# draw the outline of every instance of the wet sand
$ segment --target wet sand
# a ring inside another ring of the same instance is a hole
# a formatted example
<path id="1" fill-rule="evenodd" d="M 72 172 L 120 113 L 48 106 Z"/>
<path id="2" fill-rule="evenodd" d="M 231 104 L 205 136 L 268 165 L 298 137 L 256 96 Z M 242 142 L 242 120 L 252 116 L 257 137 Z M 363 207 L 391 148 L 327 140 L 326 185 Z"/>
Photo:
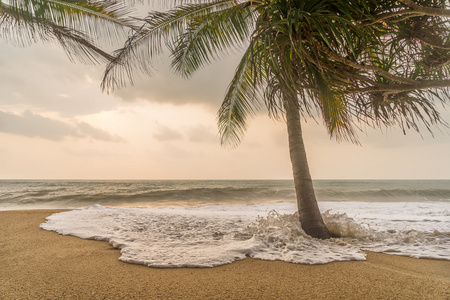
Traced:
<path id="1" fill-rule="evenodd" d="M 263 261 L 250 258 L 219 267 L 200 269 L 187 268 L 175 269 L 160 269 L 124 263 L 119 261 L 120 252 L 105 242 L 81 239 L 76 237 L 59 235 L 39 228 L 39 224 L 45 221 L 45 217 L 59 210 L 31 210 L 27 211 L 0 211 L 0 299 L 265 299 L 450 299 L 450 261 L 429 260 L 367 252 L 367 261 L 338 262 L 321 265 L 300 265 L 277 261 Z"/>

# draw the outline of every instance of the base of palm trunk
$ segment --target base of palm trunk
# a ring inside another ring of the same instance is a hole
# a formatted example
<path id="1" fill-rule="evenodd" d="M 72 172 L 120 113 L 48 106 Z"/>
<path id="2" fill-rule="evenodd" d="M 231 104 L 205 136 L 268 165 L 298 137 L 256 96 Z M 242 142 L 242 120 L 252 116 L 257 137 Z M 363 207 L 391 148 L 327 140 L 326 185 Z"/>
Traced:
<path id="1" fill-rule="evenodd" d="M 325 225 L 323 223 L 317 222 L 312 223 L 311 221 L 301 220 L 300 218 L 300 221 L 302 228 L 306 234 L 314 238 L 323 239 L 327 239 L 332 237 L 329 231 Z"/>

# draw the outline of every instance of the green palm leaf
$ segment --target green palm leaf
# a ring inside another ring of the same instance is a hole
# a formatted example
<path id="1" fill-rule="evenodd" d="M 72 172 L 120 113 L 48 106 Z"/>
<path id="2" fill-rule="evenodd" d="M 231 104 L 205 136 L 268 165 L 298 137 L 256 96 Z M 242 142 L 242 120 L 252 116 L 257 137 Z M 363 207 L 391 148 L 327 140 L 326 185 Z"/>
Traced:
<path id="1" fill-rule="evenodd" d="M 262 89 L 264 81 L 260 75 L 264 72 L 260 64 L 256 64 L 254 58 L 253 53 L 255 46 L 253 42 L 245 52 L 237 68 L 234 76 L 229 86 L 224 100 L 219 110 L 217 115 L 219 131 L 221 138 L 221 144 L 233 147 L 237 146 L 245 133 L 247 128 L 247 121 L 249 117 L 253 116 L 260 107 L 263 102 L 260 89 Z"/>
<path id="2" fill-rule="evenodd" d="M 38 0 L 9 0 L 9 6 L 13 13 L 37 20 L 46 20 L 55 24 L 55 25 L 67 27 L 88 34 L 95 40 L 106 42 L 109 44 L 115 44 L 122 41 L 126 36 L 126 28 L 134 26 L 127 16 L 132 10 L 130 6 L 126 6 L 123 2 L 109 1 L 94 2 L 80 1 Z"/>
<path id="3" fill-rule="evenodd" d="M 189 77 L 197 70 L 204 65 L 209 63 L 213 59 L 219 58 L 226 54 L 231 50 L 239 48 L 252 32 L 254 23 L 248 3 L 240 4 L 199 17 L 190 22 L 184 33 L 179 36 L 175 43 L 175 48 L 172 49 L 172 67 L 175 72 L 180 74 L 185 77 Z"/>
<path id="4" fill-rule="evenodd" d="M 172 51 L 172 69 L 186 78 L 213 59 L 219 58 L 244 42 L 245 38 L 249 34 L 250 45 L 240 62 L 218 114 L 218 123 L 222 145 L 236 146 L 246 131 L 249 119 L 265 103 L 271 117 L 283 117 L 287 124 L 289 144 L 299 211 L 299 218 L 306 233 L 319 238 L 326 238 L 330 236 L 322 220 L 315 196 L 307 162 L 300 121 L 302 116 L 322 117 L 330 136 L 357 142 L 354 129 L 361 123 L 373 126 L 386 126 L 399 125 L 402 129 L 411 128 L 419 131 L 421 125 L 430 130 L 430 126 L 443 123 L 434 106 L 435 100 L 448 101 L 450 92 L 450 28 L 448 19 L 450 12 L 449 0 L 407 0 L 391 1 L 369 0 L 261 0 L 249 1 L 227 0 L 199 0 L 192 4 L 185 4 L 187 0 L 178 0 L 182 5 L 165 12 L 153 12 L 144 20 L 145 24 L 128 40 L 124 47 L 115 53 L 115 58 L 107 67 L 102 85 L 108 91 L 125 84 L 127 80 L 133 81 L 136 71 L 150 73 L 152 60 L 162 51 L 163 43 Z"/>
<path id="5" fill-rule="evenodd" d="M 33 43 L 39 42 L 51 42 L 55 41 L 59 43 L 70 59 L 78 58 L 82 63 L 94 63 L 105 62 L 111 60 L 112 56 L 100 49 L 91 42 L 88 36 L 81 32 L 67 27 L 61 26 L 44 19 L 38 18 L 23 11 L 19 14 L 10 7 L 3 4 L 0 8 L 0 30 L 1 36 L 4 40 L 19 46 L 27 46 Z"/>
<path id="6" fill-rule="evenodd" d="M 175 48 L 173 45 L 192 21 L 203 16 L 232 7 L 236 5 L 236 0 L 217 0 L 204 3 L 185 5 L 180 6 L 166 12 L 151 12 L 143 21 L 145 22 L 139 30 L 125 42 L 125 46 L 114 53 L 115 59 L 107 65 L 101 85 L 103 90 L 111 91 L 118 87 L 124 87 L 128 81 L 132 84 L 136 75 L 135 71 L 142 73 L 152 75 L 153 59 L 161 53 L 163 42 L 170 47 Z"/>

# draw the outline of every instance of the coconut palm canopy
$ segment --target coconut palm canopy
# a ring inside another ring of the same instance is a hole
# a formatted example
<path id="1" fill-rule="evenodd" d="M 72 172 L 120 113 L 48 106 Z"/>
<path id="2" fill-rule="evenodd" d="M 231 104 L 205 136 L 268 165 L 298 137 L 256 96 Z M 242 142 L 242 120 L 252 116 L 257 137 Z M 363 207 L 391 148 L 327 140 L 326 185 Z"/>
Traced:
<path id="1" fill-rule="evenodd" d="M 133 81 L 138 72 L 152 73 L 152 61 L 162 52 L 164 44 L 170 49 L 173 71 L 187 78 L 203 66 L 237 48 L 247 47 L 219 112 L 219 125 L 223 143 L 237 144 L 246 129 L 248 117 L 265 104 L 274 116 L 284 109 L 281 89 L 288 89 L 299 97 L 299 105 L 303 114 L 312 115 L 318 110 L 332 136 L 356 141 L 353 125 L 359 121 L 374 125 L 399 125 L 403 128 L 419 129 L 420 124 L 427 128 L 442 121 L 434 108 L 433 101 L 448 99 L 450 47 L 448 1 L 317 1 L 287 0 L 265 1 L 208 0 L 204 1 L 178 1 L 180 5 L 166 12 L 151 12 L 143 21 L 141 29 L 127 41 L 124 47 L 115 53 L 115 59 L 108 65 L 103 82 L 103 88 L 109 91 Z"/>
<path id="2" fill-rule="evenodd" d="M 132 11 L 123 3 L 112 1 L 103 1 L 89 2 L 85 0 L 68 1 L 48 0 L 1 0 L 0 5 L 0 36 L 4 41 L 9 42 L 16 46 L 24 47 L 39 42 L 45 43 L 58 42 L 71 60 L 75 58 L 86 63 L 93 63 L 106 62 L 112 58 L 107 52 L 99 48 L 99 45 L 104 46 L 111 45 L 123 41 L 129 28 L 132 24 L 126 15 Z"/>
<path id="3" fill-rule="evenodd" d="M 235 49 L 246 48 L 218 114 L 218 122 L 222 143 L 234 146 L 238 144 L 246 130 L 249 117 L 265 105 L 273 117 L 286 116 L 290 151 L 300 217 L 303 229 L 313 237 L 326 238 L 330 236 L 320 216 L 309 172 L 300 126 L 300 113 L 304 116 L 320 115 L 331 136 L 357 142 L 354 125 L 363 123 L 373 126 L 392 125 L 419 130 L 420 124 L 429 130 L 432 125 L 442 123 L 433 101 L 446 101 L 449 95 L 450 77 L 449 1 L 429 0 L 415 2 L 408 0 L 392 1 L 296 0 L 248 1 L 226 0 L 207 0 L 203 1 L 178 1 L 178 5 L 166 12 L 150 12 L 140 29 L 128 39 L 123 48 L 114 53 L 115 58 L 107 66 L 102 85 L 103 89 L 109 91 L 133 81 L 138 72 L 152 74 L 152 61 L 167 47 L 171 54 L 171 68 L 181 76 L 188 77 L 203 66 Z"/>

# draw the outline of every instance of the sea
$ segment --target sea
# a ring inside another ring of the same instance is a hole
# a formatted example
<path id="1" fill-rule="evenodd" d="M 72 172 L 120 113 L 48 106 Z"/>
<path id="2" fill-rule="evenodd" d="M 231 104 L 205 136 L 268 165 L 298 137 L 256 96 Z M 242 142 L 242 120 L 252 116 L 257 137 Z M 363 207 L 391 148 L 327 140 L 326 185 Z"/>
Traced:
<path id="1" fill-rule="evenodd" d="M 327 240 L 314 239 L 305 234 L 301 228 L 298 218 L 294 186 L 292 180 L 0 180 L 0 210 L 63 209 L 67 211 L 51 214 L 40 227 L 60 234 L 77 236 L 81 238 L 107 241 L 121 251 L 120 261 L 156 267 L 213 267 L 249 257 L 306 264 L 321 264 L 338 261 L 365 260 L 365 250 L 424 259 L 450 260 L 450 180 L 315 180 L 314 185 L 320 209 L 326 225 L 335 237 Z"/>

